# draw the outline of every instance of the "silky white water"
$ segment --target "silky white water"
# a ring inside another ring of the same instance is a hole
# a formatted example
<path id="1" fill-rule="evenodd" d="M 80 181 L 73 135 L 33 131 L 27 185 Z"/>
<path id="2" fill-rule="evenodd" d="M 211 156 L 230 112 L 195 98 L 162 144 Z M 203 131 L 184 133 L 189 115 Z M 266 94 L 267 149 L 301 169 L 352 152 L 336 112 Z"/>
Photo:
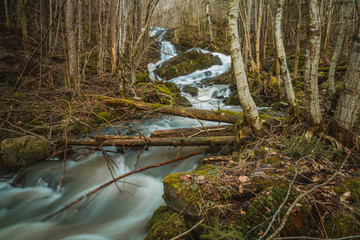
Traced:
<path id="1" fill-rule="evenodd" d="M 109 166 L 101 152 L 97 151 L 93 153 L 74 158 L 67 159 L 66 164 L 61 160 L 45 161 L 29 167 L 17 177 L 10 180 L 0 180 L 0 239 L 64 239 L 68 240 L 93 239 L 143 239 L 147 234 L 146 226 L 154 211 L 160 206 L 165 204 L 162 198 L 163 190 L 162 179 L 167 175 L 174 172 L 180 172 L 193 170 L 198 162 L 204 155 L 195 156 L 176 163 L 135 174 L 107 187 L 89 199 L 76 205 L 66 212 L 43 223 L 42 219 L 79 197 L 112 179 Z M 224 108 L 222 98 L 226 97 L 231 93 L 227 85 L 219 85 L 207 86 L 203 84 L 206 79 L 217 76 L 229 70 L 230 64 L 230 57 L 219 53 L 212 53 L 221 59 L 222 65 L 216 65 L 204 70 L 196 72 L 170 80 L 180 87 L 187 85 L 199 87 L 199 95 L 195 97 L 185 94 L 194 107 L 208 109 Z M 116 177 L 132 170 L 175 158 L 181 148 L 167 147 L 151 147 L 142 153 L 135 167 L 138 151 L 129 151 L 125 153 L 116 153 L 116 147 L 106 147 L 115 164 L 112 174 Z M 172 116 L 163 116 L 155 119 L 149 119 L 141 122 L 123 123 L 128 127 L 135 127 L 148 137 L 152 131 L 173 128 L 202 126 L 197 120 Z M 162 53 L 160 62 L 149 64 L 150 76 L 155 79 L 154 70 L 163 63 L 178 54 L 174 46 L 169 42 L 163 40 L 166 30 L 162 28 L 152 28 L 151 34 L 158 38 Z M 128 135 L 136 133 L 119 126 L 103 129 L 104 134 L 113 134 L 117 132 Z M 196 147 L 186 147 L 181 150 L 181 156 L 197 151 L 202 148 Z M 60 188 L 60 182 L 64 171 L 66 167 L 64 184 Z M 206 126 L 216 125 L 219 123 L 202 121 Z"/>

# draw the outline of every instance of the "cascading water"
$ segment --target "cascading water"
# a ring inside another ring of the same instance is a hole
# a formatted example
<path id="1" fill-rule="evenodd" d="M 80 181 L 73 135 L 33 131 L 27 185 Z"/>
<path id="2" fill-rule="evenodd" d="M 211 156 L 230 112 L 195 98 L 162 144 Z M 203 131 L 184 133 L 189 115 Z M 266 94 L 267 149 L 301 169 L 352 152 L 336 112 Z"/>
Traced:
<path id="1" fill-rule="evenodd" d="M 138 151 L 129 151 L 125 154 L 117 153 L 115 148 L 108 147 L 104 150 L 109 150 L 115 153 L 108 153 L 117 167 L 113 167 L 111 176 L 109 164 L 105 159 L 102 152 L 95 152 L 87 155 L 66 160 L 66 167 L 64 161 L 58 160 L 42 162 L 29 167 L 13 180 L 0 180 L 0 239 L 64 239 L 68 240 L 93 239 L 143 239 L 146 235 L 146 225 L 155 210 L 160 206 L 165 204 L 162 198 L 163 191 L 162 178 L 170 173 L 177 172 L 189 171 L 195 168 L 197 162 L 205 155 L 195 156 L 183 161 L 132 175 L 115 184 L 108 186 L 98 194 L 57 216 L 45 222 L 41 220 L 80 196 L 108 181 L 129 171 L 156 163 L 172 159 L 178 154 L 179 148 L 157 147 L 151 147 L 143 153 L 137 161 Z M 202 80 L 217 76 L 229 70 L 230 64 L 230 58 L 220 53 L 212 53 L 221 59 L 222 65 L 215 66 L 170 80 L 180 86 L 191 85 L 199 88 L 198 98 L 185 94 L 195 107 L 210 109 L 214 108 L 223 107 L 221 97 L 229 96 L 229 90 L 227 85 L 204 86 Z M 148 137 L 152 131 L 173 128 L 202 126 L 197 120 L 172 116 L 164 116 L 159 118 L 146 120 L 140 123 L 128 123 L 127 127 L 135 124 L 137 129 Z M 176 50 L 172 44 L 163 40 L 166 30 L 162 28 L 153 28 L 151 34 L 158 37 L 161 47 L 161 60 L 154 64 L 149 64 L 149 73 L 155 78 L 153 71 L 160 65 L 177 54 Z M 128 135 L 135 133 L 127 129 L 117 126 L 104 129 L 104 134 L 113 134 L 117 132 Z M 181 152 L 182 156 L 200 149 L 196 147 L 186 147 Z M 202 121 L 208 126 L 215 125 L 219 123 Z M 64 173 L 65 177 L 63 187 L 59 185 Z"/>

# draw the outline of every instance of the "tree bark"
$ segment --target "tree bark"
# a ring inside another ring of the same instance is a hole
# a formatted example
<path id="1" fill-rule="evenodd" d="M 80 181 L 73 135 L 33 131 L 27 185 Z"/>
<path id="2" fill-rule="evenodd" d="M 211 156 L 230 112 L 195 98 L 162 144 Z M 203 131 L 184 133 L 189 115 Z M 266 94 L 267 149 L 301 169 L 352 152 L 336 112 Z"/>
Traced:
<path id="1" fill-rule="evenodd" d="M 118 53 L 117 46 L 118 48 L 117 41 L 117 36 L 116 29 L 117 31 L 116 24 L 117 20 L 116 13 L 116 5 L 115 0 L 109 0 L 110 2 L 110 19 L 111 45 L 111 63 L 112 67 L 111 69 L 111 73 L 113 76 L 116 72 L 117 68 L 117 51 Z"/>
<path id="2" fill-rule="evenodd" d="M 277 0 L 278 7 L 277 8 L 277 12 L 275 20 L 275 39 L 277 54 L 278 58 L 280 62 L 280 69 L 283 76 L 286 95 L 289 102 L 290 106 L 294 107 L 296 103 L 295 96 L 295 95 L 292 84 L 289 70 L 287 65 L 286 54 L 283 42 L 282 27 L 281 29 L 284 4 L 284 0 Z"/>
<path id="3" fill-rule="evenodd" d="M 8 0 L 4 0 L 5 15 L 6 21 L 6 26 L 9 28 L 11 25 L 11 20 L 9 8 L 9 4 Z"/>
<path id="4" fill-rule="evenodd" d="M 298 21 L 296 27 L 296 44 L 295 61 L 294 66 L 293 79 L 296 80 L 298 76 L 298 70 L 300 55 L 300 37 L 301 29 L 302 13 L 301 9 L 302 5 L 302 1 L 298 1 L 297 7 L 298 13 Z"/>
<path id="5" fill-rule="evenodd" d="M 75 91 L 77 92 L 80 90 L 78 72 L 78 66 L 77 43 L 76 35 L 75 14 L 75 2 L 71 0 L 66 0 L 65 7 L 65 17 L 66 27 L 68 50 L 68 57 L 69 78 L 66 85 L 69 87 L 71 87 L 75 86 Z"/>
<path id="6" fill-rule="evenodd" d="M 348 66 L 345 77 L 343 90 L 338 102 L 334 117 L 335 121 L 332 128 L 333 133 L 337 139 L 345 144 L 353 144 L 359 141 L 354 133 L 356 128 L 359 121 L 360 109 L 360 61 L 360 23 L 358 23 L 357 29 L 352 46 L 349 58 Z"/>
<path id="7" fill-rule="evenodd" d="M 47 31 L 49 26 L 49 14 L 48 1 L 46 0 L 40 0 L 40 13 L 41 31 L 41 40 Z M 47 35 L 42 45 L 42 57 L 44 57 L 49 50 L 49 35 Z"/>
<path id="8" fill-rule="evenodd" d="M 319 98 L 318 79 L 317 75 L 320 56 L 321 34 L 321 26 L 319 9 L 318 0 L 307 0 L 305 1 L 307 13 L 307 34 L 308 41 L 306 50 L 305 69 L 304 75 L 305 97 L 305 106 L 307 113 L 308 120 L 310 125 L 315 126 L 319 126 L 322 122 L 322 117 L 320 107 Z"/>
<path id="9" fill-rule="evenodd" d="M 350 18 L 353 11 L 355 0 L 348 0 L 348 3 L 345 12 L 340 31 L 338 37 L 335 49 L 331 60 L 329 72 L 328 77 L 328 94 L 331 100 L 332 98 L 333 100 L 335 93 L 336 89 L 335 88 L 335 73 L 337 61 L 341 53 L 344 44 L 347 26 L 348 26 L 349 18 Z"/>
<path id="10" fill-rule="evenodd" d="M 123 138 L 117 139 L 110 136 L 111 140 L 101 139 L 73 139 L 61 140 L 56 143 L 63 146 L 64 144 L 71 145 L 76 145 L 99 146 L 122 146 L 126 147 L 149 146 L 205 146 L 224 145 L 228 145 L 234 141 L 234 136 L 227 136 L 207 137 L 203 137 L 183 138 L 185 137 L 177 138 L 134 138 L 130 136 L 129 138 Z"/>
<path id="11" fill-rule="evenodd" d="M 160 130 L 152 132 L 150 137 L 153 138 L 168 138 L 189 137 L 197 137 L 218 136 L 230 136 L 234 135 L 234 125 L 222 125 L 218 126 L 200 127 L 184 128 L 172 129 L 164 130 Z"/>
<path id="12" fill-rule="evenodd" d="M 215 44 L 215 42 L 212 30 L 212 25 L 210 11 L 210 3 L 208 0 L 206 3 L 206 13 L 208 25 L 209 30 L 210 42 Z"/>
<path id="13" fill-rule="evenodd" d="M 231 0 L 229 6 L 229 17 L 228 15 L 229 23 L 229 34 L 231 37 L 231 57 L 234 68 L 234 74 L 238 92 L 239 97 L 242 108 L 243 108 L 244 114 L 248 123 L 251 127 L 255 135 L 263 135 L 263 127 L 260 122 L 259 116 L 256 105 L 254 101 L 251 96 L 249 88 L 242 58 L 241 49 L 239 38 L 238 27 L 238 18 L 239 0 Z"/>
<path id="14" fill-rule="evenodd" d="M 329 34 L 330 32 L 331 24 L 334 8 L 333 4 L 333 0 L 329 0 L 327 10 L 327 20 L 326 29 L 324 37 L 324 42 L 323 47 L 324 51 L 327 51 L 327 47 Z M 351 1 L 353 0 L 349 0 Z"/>
<path id="15" fill-rule="evenodd" d="M 28 35 L 27 24 L 27 20 L 25 8 L 23 0 L 17 0 L 17 10 L 21 28 L 23 41 L 24 47 L 24 51 L 26 55 L 30 55 L 30 44 Z"/>

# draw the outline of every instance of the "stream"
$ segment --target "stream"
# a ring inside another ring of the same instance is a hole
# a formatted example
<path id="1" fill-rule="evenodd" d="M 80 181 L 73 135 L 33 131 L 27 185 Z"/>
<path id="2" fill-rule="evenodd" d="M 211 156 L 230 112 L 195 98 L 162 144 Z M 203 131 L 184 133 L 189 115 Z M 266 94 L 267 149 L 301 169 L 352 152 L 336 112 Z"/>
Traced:
<path id="1" fill-rule="evenodd" d="M 38 163 L 29 167 L 15 178 L 17 185 L 13 184 L 14 179 L 8 180 L 0 179 L 0 239 L 62 239 L 67 240 L 133 239 L 144 239 L 147 233 L 146 226 L 154 211 L 160 206 L 165 205 L 162 197 L 163 191 L 162 178 L 171 173 L 189 171 L 193 170 L 204 155 L 198 155 L 182 161 L 135 174 L 107 187 L 87 200 L 76 205 L 63 214 L 56 216 L 45 222 L 41 220 L 87 192 L 112 179 L 132 170 L 175 158 L 179 152 L 180 148 L 168 147 L 151 147 L 142 153 L 135 166 L 138 151 L 128 151 L 124 153 L 116 153 L 115 147 L 105 147 L 113 163 L 111 166 L 105 159 L 102 152 L 97 151 L 90 154 L 68 159 L 64 162 L 58 159 Z M 223 99 L 229 96 L 230 92 L 228 85 L 210 85 L 203 84 L 209 79 L 220 75 L 228 71 L 230 67 L 230 57 L 220 53 L 210 53 L 219 57 L 222 63 L 203 70 L 169 80 L 178 85 L 180 89 L 187 85 L 196 86 L 199 90 L 198 97 L 193 97 L 189 94 L 182 93 L 196 108 L 207 109 L 230 109 L 240 111 L 239 107 L 223 105 Z M 137 122 L 122 123 L 126 128 L 119 126 L 106 128 L 102 130 L 105 134 L 135 135 L 135 132 L 127 128 L 133 127 L 148 137 L 152 131 L 175 128 L 202 126 L 197 120 L 180 117 L 164 116 Z M 163 63 L 178 54 L 173 44 L 163 39 L 167 30 L 159 27 L 151 27 L 151 35 L 158 39 L 161 52 L 160 60 L 156 63 L 149 63 L 150 78 L 157 79 L 153 71 Z M 187 147 L 182 149 L 180 157 L 198 150 L 202 147 Z M 220 123 L 202 121 L 205 126 L 217 125 Z M 59 186 L 66 166 L 66 171 L 63 187 Z M 201 49 L 194 50 L 208 52 Z"/>

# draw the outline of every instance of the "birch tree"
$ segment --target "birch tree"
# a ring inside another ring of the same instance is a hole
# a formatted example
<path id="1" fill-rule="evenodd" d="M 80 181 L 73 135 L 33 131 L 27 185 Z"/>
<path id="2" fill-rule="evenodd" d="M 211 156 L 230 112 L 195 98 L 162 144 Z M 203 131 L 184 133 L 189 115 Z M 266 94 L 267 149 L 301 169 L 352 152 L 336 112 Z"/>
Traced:
<path id="1" fill-rule="evenodd" d="M 75 13 L 75 2 L 70 0 L 66 0 L 65 7 L 65 20 L 66 24 L 67 42 L 68 61 L 69 79 L 67 79 L 66 85 L 67 87 L 71 87 L 75 85 L 75 91 L 79 91 L 79 79 L 78 75 L 77 42 L 76 36 Z"/>
<path id="2" fill-rule="evenodd" d="M 345 144 L 350 144 L 354 143 L 353 139 L 355 137 L 353 133 L 359 121 L 360 109 L 360 43 L 360 22 L 357 26 L 357 31 L 354 37 L 354 41 L 353 41 L 348 62 L 348 65 L 345 77 L 343 90 L 338 102 L 334 117 L 335 121 L 332 130 L 333 134 L 337 137 L 337 139 Z"/>
<path id="3" fill-rule="evenodd" d="M 328 77 L 328 94 L 331 99 L 334 97 L 335 93 L 335 73 L 337 61 L 342 51 L 345 39 L 346 31 L 348 24 L 350 18 L 353 11 L 355 0 L 348 0 L 348 2 L 343 19 L 340 31 L 338 37 L 335 49 L 331 60 Z"/>
<path id="4" fill-rule="evenodd" d="M 277 54 L 280 64 L 280 68 L 282 76 L 283 75 L 285 90 L 287 98 L 287 99 L 292 107 L 295 106 L 295 95 L 292 84 L 290 76 L 290 73 L 287 65 L 286 54 L 283 42 L 282 30 L 281 25 L 282 27 L 282 20 L 284 4 L 284 0 L 277 0 L 277 12 L 275 20 L 275 39 Z"/>
<path id="5" fill-rule="evenodd" d="M 322 117 L 320 107 L 319 99 L 318 78 L 318 69 L 320 56 L 321 34 L 321 25 L 319 7 L 317 0 L 306 0 L 305 3 L 307 14 L 307 37 L 308 41 L 306 49 L 305 67 L 304 76 L 305 98 L 305 106 L 307 113 L 308 120 L 310 125 L 315 126 L 320 125 L 322 121 Z"/>
<path id="6" fill-rule="evenodd" d="M 238 13 L 239 5 L 239 0 L 231 0 L 229 4 L 229 17 L 228 15 L 229 23 L 229 34 L 231 37 L 231 56 L 238 93 L 239 99 L 245 115 L 247 121 L 256 135 L 261 135 L 263 131 L 263 128 L 260 122 L 259 116 L 256 105 L 251 96 L 246 75 L 242 58 L 241 49 L 239 38 L 238 25 L 238 19 L 239 11 Z"/>

